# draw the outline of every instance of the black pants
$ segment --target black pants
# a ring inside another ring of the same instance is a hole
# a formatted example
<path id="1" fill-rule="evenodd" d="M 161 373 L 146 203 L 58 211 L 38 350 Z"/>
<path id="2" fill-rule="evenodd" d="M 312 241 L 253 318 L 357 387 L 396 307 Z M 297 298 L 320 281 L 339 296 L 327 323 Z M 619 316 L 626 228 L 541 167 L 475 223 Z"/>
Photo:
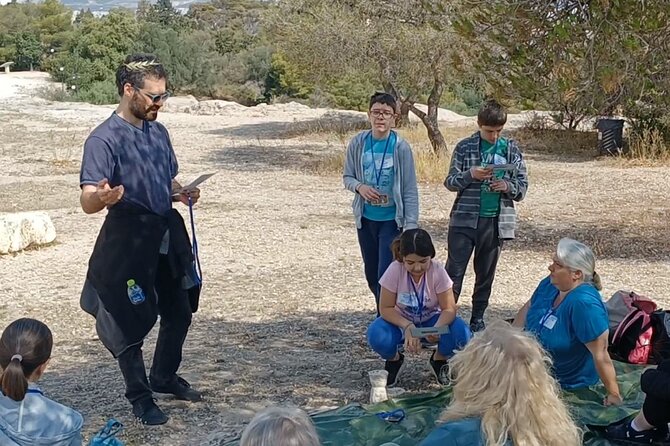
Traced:
<path id="1" fill-rule="evenodd" d="M 156 280 L 156 289 L 158 296 L 158 309 L 160 317 L 160 326 L 150 376 L 152 384 L 156 386 L 167 386 L 177 381 L 176 373 L 182 360 L 182 348 L 191 322 L 192 314 L 187 292 L 181 289 L 180 281 L 171 277 L 167 256 L 161 255 Z M 148 381 L 142 353 L 142 342 L 125 350 L 118 358 L 119 365 L 125 380 L 126 388 L 125 396 L 131 403 L 152 397 L 152 392 Z"/>
<path id="2" fill-rule="evenodd" d="M 666 429 L 669 422 L 670 424 L 670 402 L 666 399 L 661 399 L 650 393 L 647 393 L 643 405 L 642 411 L 646 420 L 652 425 L 657 428 Z M 657 370 L 667 373 L 668 381 L 670 385 L 670 361 L 664 361 L 658 366 Z"/>
<path id="3" fill-rule="evenodd" d="M 455 298 L 457 302 L 461 293 L 463 279 L 470 259 L 474 250 L 474 269 L 476 277 L 472 300 L 472 313 L 471 320 L 482 319 L 488 305 L 497 264 L 503 243 L 498 234 L 498 217 L 490 218 L 479 217 L 477 229 L 450 226 L 448 233 L 448 258 L 446 264 L 447 272 L 454 283 L 453 288 Z"/>

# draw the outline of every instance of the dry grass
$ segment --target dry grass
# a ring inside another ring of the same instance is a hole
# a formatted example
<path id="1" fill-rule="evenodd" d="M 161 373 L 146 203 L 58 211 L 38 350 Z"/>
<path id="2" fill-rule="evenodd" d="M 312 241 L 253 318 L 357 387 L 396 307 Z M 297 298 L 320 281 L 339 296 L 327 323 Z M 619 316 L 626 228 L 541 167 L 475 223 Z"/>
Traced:
<path id="1" fill-rule="evenodd" d="M 576 158 L 593 159 L 597 154 L 597 133 L 573 130 L 555 129 L 535 129 L 521 128 L 516 130 L 511 131 L 510 134 L 519 144 L 526 151 L 530 150 L 538 154 L 555 157 L 559 159 L 572 159 Z"/>
<path id="2" fill-rule="evenodd" d="M 569 130 L 557 128 L 548 116 L 536 114 L 530 116 L 521 128 L 513 132 L 514 136 L 523 146 L 540 153 L 560 156 L 594 158 L 599 155 L 597 147 L 597 132 L 591 131 Z M 652 129 L 646 129 L 636 133 L 631 133 L 624 142 L 624 148 L 618 155 L 605 157 L 607 164 L 620 168 L 633 167 L 645 167 L 664 166 L 670 164 L 670 147 L 659 130 Z"/>
<path id="3" fill-rule="evenodd" d="M 624 152 L 620 160 L 624 161 L 629 165 L 641 166 L 658 165 L 660 164 L 665 165 L 670 164 L 670 147 L 658 130 L 646 130 L 646 129 L 637 134 L 632 134 L 629 139 L 628 150 Z"/>
<path id="4" fill-rule="evenodd" d="M 442 183 L 449 169 L 451 151 L 437 153 L 433 151 L 426 133 L 425 127 L 418 125 L 398 129 L 399 134 L 409 143 L 413 150 L 417 175 L 419 182 L 432 183 Z M 289 129 L 289 134 L 316 137 L 329 140 L 334 137 L 340 142 L 342 147 L 346 148 L 347 143 L 355 133 L 354 129 L 345 127 L 340 124 L 327 124 L 324 119 L 317 122 L 303 123 L 296 123 L 296 128 Z M 345 150 L 329 150 L 327 154 L 307 164 L 306 169 L 310 172 L 320 175 L 329 176 L 341 175 L 345 159 Z M 448 147 L 453 147 L 459 140 L 468 136 L 475 131 L 474 127 L 463 127 L 453 128 L 443 127 L 441 129 Z"/>
<path id="5" fill-rule="evenodd" d="M 319 119 L 304 121 L 294 121 L 282 135 L 285 138 L 290 138 L 319 135 L 324 136 L 334 136 L 343 142 L 352 134 L 369 127 L 367 120 L 360 115 L 354 114 L 347 115 L 340 113 L 326 113 Z"/>

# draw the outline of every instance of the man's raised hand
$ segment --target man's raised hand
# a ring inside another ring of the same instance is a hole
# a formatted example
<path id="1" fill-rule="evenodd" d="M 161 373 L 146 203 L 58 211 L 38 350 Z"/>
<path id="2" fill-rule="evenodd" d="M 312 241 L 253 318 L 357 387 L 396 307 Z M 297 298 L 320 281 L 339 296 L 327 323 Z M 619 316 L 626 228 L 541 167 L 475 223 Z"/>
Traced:
<path id="1" fill-rule="evenodd" d="M 110 187 L 108 179 L 104 177 L 97 185 L 96 194 L 101 202 L 105 204 L 108 207 L 112 206 L 120 201 L 124 193 L 124 189 L 123 185 L 119 185 L 112 188 Z"/>

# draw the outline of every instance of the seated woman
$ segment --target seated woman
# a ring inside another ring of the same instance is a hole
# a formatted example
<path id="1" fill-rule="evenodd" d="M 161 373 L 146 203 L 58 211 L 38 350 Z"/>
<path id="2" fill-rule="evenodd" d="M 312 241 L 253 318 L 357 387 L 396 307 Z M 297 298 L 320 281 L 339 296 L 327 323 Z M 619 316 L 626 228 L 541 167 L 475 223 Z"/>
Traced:
<path id="1" fill-rule="evenodd" d="M 446 423 L 435 429 L 419 446 L 536 446 L 581 446 L 581 433 L 571 417 L 568 409 L 559 396 L 560 390 L 556 381 L 549 372 L 550 359 L 533 336 L 513 327 L 509 323 L 499 320 L 492 323 L 451 359 L 450 367 L 453 378 L 453 399 L 440 419 Z"/>
<path id="2" fill-rule="evenodd" d="M 302 410 L 295 408 L 271 407 L 256 414 L 241 436 L 240 446 L 320 446 L 320 442 L 314 426 L 308 415 Z"/>
<path id="3" fill-rule="evenodd" d="M 595 385 L 600 379 L 608 393 L 604 400 L 604 405 L 620 405 L 622 401 L 613 364 L 607 350 L 608 344 L 609 327 L 607 311 L 598 292 L 601 288 L 599 277 L 595 271 L 595 256 L 588 246 L 571 239 L 565 238 L 559 241 L 553 260 L 549 267 L 550 275 L 541 281 L 531 298 L 519 311 L 513 324 L 518 327 L 523 327 L 534 334 L 553 359 L 553 371 L 563 389 L 573 389 Z"/>
<path id="4" fill-rule="evenodd" d="M 14 321 L 5 329 L 0 338 L 0 364 L 2 371 L 0 378 L 0 387 L 2 391 L 0 398 L 0 444 L 4 446 L 28 445 L 75 446 L 81 445 L 82 440 L 80 432 L 83 424 L 83 417 L 77 412 L 45 397 L 42 391 L 34 384 L 43 374 L 51 356 L 53 340 L 51 331 L 45 324 L 37 320 L 24 318 Z"/>
<path id="5" fill-rule="evenodd" d="M 452 289 L 452 282 L 443 266 L 434 259 L 436 252 L 429 233 L 422 229 L 412 229 L 406 231 L 392 243 L 391 248 L 395 260 L 388 268 L 381 279 L 380 317 L 371 324 L 367 332 L 367 340 L 372 349 L 386 360 L 385 368 L 388 372 L 387 386 L 394 386 L 404 362 L 404 356 L 397 347 L 404 345 L 405 353 L 416 353 L 420 350 L 422 338 L 429 343 L 437 343 L 437 349 L 430 358 L 430 366 L 440 384 L 448 384 L 448 373 L 447 359 L 458 349 L 464 346 L 471 339 L 471 333 L 466 323 L 456 316 L 457 309 Z M 411 330 L 417 327 L 441 327 L 449 326 L 449 333 L 418 338 L 412 335 Z"/>
<path id="6" fill-rule="evenodd" d="M 644 372 L 641 378 L 641 389 L 646 395 L 642 409 L 632 421 L 609 427 L 606 431 L 606 437 L 618 440 L 625 440 L 630 443 L 650 444 L 656 441 L 668 441 L 668 423 L 670 423 L 670 360 L 663 360 L 656 369 L 649 369 Z"/>

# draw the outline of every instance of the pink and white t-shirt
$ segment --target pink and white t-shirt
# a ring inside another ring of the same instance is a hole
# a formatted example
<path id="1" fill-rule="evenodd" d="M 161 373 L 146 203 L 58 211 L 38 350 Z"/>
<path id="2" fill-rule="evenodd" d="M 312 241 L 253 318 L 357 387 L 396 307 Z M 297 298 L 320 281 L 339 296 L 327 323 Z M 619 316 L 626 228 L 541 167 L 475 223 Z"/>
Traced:
<path id="1" fill-rule="evenodd" d="M 430 265 L 419 283 L 415 283 L 402 262 L 394 261 L 388 268 L 379 281 L 381 286 L 397 295 L 396 310 L 405 318 L 416 323 L 423 322 L 441 312 L 437 295 L 446 291 L 452 287 L 453 283 L 442 264 L 432 258 Z"/>

